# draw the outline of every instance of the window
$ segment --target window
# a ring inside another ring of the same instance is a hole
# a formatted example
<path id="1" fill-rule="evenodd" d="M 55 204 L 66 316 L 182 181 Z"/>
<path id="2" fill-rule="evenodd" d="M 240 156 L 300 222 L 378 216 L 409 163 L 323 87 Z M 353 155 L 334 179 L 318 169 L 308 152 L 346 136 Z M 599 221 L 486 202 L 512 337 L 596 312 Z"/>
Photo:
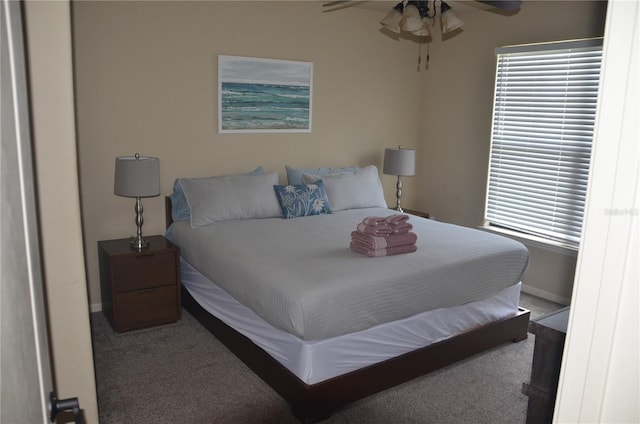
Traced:
<path id="1" fill-rule="evenodd" d="M 602 49 L 602 38 L 576 41 L 505 47 L 496 49 L 497 65 L 486 214 L 485 219 L 489 224 L 541 237 L 550 241 L 577 248 L 580 241 L 600 76 Z"/>

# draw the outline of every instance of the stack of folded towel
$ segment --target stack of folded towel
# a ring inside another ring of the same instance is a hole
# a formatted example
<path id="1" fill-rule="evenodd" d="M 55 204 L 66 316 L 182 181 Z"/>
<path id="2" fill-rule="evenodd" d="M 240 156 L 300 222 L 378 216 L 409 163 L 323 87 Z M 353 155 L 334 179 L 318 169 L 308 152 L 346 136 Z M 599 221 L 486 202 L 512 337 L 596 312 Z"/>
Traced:
<path id="1" fill-rule="evenodd" d="M 417 248 L 415 244 L 417 240 L 417 235 L 411 231 L 412 225 L 408 222 L 409 216 L 405 214 L 396 214 L 386 217 L 368 217 L 358 224 L 357 230 L 350 233 L 352 237 L 350 247 L 352 251 L 371 257 L 389 256 L 398 254 L 415 252 Z"/>

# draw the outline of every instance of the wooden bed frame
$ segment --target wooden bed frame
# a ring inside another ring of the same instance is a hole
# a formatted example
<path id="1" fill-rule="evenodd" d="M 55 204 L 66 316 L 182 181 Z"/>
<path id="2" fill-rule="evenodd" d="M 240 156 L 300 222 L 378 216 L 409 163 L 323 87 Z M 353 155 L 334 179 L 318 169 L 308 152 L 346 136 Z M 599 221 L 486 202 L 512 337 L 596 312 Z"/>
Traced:
<path id="1" fill-rule="evenodd" d="M 288 402 L 292 408 L 293 415 L 303 422 L 315 422 L 329 417 L 332 412 L 352 402 L 423 375 L 509 341 L 516 342 L 526 339 L 530 312 L 522 308 L 512 317 L 497 321 L 439 342 L 355 371 L 311 385 L 306 384 L 249 339 L 224 323 L 201 307 L 183 286 L 182 288 L 182 305 L 188 311 L 232 352 Z M 167 227 L 172 223 L 170 198 L 166 197 L 165 202 Z"/>

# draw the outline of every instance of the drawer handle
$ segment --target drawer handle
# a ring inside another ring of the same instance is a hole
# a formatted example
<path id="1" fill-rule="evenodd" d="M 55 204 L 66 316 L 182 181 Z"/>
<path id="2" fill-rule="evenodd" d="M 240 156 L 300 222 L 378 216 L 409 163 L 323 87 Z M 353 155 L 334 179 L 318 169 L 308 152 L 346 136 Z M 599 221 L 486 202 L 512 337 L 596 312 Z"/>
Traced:
<path id="1" fill-rule="evenodd" d="M 146 253 L 148 254 L 144 254 L 136 255 L 135 258 L 138 259 L 143 259 L 152 257 L 155 255 L 152 253 Z"/>
<path id="2" fill-rule="evenodd" d="M 139 294 L 152 292 L 156 290 L 155 286 L 154 288 L 151 288 L 141 289 L 136 292 L 139 293 Z"/>

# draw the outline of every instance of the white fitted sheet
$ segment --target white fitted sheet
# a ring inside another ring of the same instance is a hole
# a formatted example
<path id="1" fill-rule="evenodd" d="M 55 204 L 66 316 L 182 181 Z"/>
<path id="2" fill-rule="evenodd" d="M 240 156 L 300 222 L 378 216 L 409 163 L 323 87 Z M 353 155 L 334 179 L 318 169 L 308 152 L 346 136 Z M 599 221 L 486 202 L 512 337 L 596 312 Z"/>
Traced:
<path id="1" fill-rule="evenodd" d="M 314 384 L 406 353 L 500 319 L 515 315 L 518 308 L 521 283 L 510 286 L 485 299 L 457 306 L 431 310 L 402 319 L 378 325 L 362 331 L 321 340 L 305 340 L 275 328 L 195 269 L 181 258 L 181 282 L 198 303 L 207 311 L 254 342 L 306 384 Z"/>

